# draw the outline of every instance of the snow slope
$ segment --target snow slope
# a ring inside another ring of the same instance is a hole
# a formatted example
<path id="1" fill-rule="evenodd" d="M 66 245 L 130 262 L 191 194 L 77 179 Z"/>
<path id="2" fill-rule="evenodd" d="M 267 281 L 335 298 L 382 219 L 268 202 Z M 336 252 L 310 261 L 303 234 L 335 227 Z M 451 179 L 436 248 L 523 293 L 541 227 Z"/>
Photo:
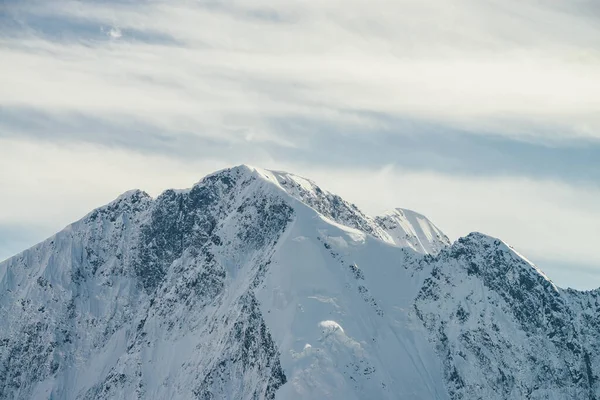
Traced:
<path id="1" fill-rule="evenodd" d="M 426 254 L 438 254 L 441 250 L 450 245 L 450 241 L 445 234 L 423 215 L 408 209 L 397 208 L 375 218 L 377 222 L 389 235 L 392 239 L 393 243 L 402 247 L 409 247 L 418 252 Z"/>
<path id="2" fill-rule="evenodd" d="M 142 191 L 129 191 L 45 241 L 0 264 L 0 399 L 322 399 L 472 399 L 535 398 L 590 399 L 600 397 L 598 341 L 599 292 L 562 291 L 503 242 L 475 233 L 451 245 L 441 231 L 420 214 L 400 209 L 375 219 L 309 180 L 288 173 L 241 166 L 213 173 L 188 190 L 168 190 L 154 200 Z"/>

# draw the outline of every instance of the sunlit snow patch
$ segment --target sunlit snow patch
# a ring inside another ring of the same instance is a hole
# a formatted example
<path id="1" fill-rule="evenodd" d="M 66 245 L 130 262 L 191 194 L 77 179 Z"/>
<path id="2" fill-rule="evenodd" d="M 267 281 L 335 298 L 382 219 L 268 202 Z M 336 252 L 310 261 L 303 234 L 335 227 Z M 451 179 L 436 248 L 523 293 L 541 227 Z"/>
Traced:
<path id="1" fill-rule="evenodd" d="M 325 321 L 321 321 L 319 324 L 320 327 L 324 328 L 324 331 L 333 332 L 340 330 L 338 331 L 344 332 L 343 328 L 336 322 L 331 320 L 327 320 Z"/>

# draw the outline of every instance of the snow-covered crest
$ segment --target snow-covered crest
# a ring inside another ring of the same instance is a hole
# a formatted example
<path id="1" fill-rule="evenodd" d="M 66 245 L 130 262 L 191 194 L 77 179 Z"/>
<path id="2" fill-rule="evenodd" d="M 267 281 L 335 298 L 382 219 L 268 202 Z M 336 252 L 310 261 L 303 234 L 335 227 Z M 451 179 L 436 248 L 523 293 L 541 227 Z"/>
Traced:
<path id="1" fill-rule="evenodd" d="M 599 295 L 557 289 L 540 271 L 502 241 L 474 233 L 450 245 L 443 233 L 422 215 L 402 208 L 375 219 L 309 180 L 287 173 L 240 165 L 208 176 L 188 190 L 169 190 L 154 199 L 140 191 L 128 192 L 52 237 L 0 265 L 0 399 L 58 398 L 65 399 L 197 398 L 254 399 L 374 398 L 391 399 L 549 398 L 574 399 L 599 397 L 600 360 L 598 345 Z"/>
<path id="2" fill-rule="evenodd" d="M 344 225 L 356 228 L 389 243 L 402 247 L 406 247 L 424 254 L 436 254 L 451 243 L 445 234 L 423 215 L 407 209 L 397 208 L 383 215 L 374 218 L 364 213 L 354 205 L 318 185 L 312 180 L 282 171 L 272 171 L 246 165 L 242 165 L 234 168 L 221 171 L 209 176 L 232 173 L 240 174 L 254 177 L 273 184 L 293 198 L 311 207 L 326 217 Z"/>
<path id="3" fill-rule="evenodd" d="M 447 236 L 428 219 L 421 214 L 408 209 L 396 208 L 375 219 L 384 229 L 392 239 L 394 244 L 403 247 L 409 247 L 419 252 L 427 254 L 436 254 L 444 248 L 450 245 L 450 241 Z"/>

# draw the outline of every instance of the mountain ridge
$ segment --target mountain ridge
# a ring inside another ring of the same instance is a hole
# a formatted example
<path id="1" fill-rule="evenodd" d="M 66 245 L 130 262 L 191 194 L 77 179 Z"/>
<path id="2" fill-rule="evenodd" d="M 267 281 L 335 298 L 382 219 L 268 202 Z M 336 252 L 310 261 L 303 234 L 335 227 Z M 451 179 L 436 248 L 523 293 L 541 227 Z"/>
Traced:
<path id="1" fill-rule="evenodd" d="M 67 399 L 106 398 L 409 398 L 420 399 L 513 398 L 599 398 L 599 291 L 582 292 L 557 288 L 540 270 L 500 240 L 476 232 L 446 245 L 441 232 L 429 221 L 402 227 L 403 234 L 416 236 L 422 247 L 398 241 L 400 236 L 340 197 L 297 175 L 242 165 L 210 174 L 188 190 L 167 190 L 154 199 L 141 190 L 128 191 L 36 246 L 0 263 L 0 340 L 0 399 L 52 398 Z M 425 228 L 441 233 L 431 244 L 444 244 L 438 249 L 422 245 Z"/>

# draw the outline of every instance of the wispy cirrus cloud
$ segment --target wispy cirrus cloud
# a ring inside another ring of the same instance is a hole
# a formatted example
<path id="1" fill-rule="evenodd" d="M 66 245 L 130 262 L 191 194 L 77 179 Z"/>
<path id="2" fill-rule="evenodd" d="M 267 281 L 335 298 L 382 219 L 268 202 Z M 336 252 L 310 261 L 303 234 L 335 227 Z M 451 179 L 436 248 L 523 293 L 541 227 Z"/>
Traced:
<path id="1" fill-rule="evenodd" d="M 565 2 L 461 1 L 450 4 L 411 1 L 383 2 L 366 5 L 362 2 L 255 2 L 251 8 L 241 2 L 103 2 L 24 2 L 7 7 L 23 24 L 18 40 L 4 39 L 2 53 L 3 65 L 20 65 L 19 71 L 3 71 L 1 104 L 21 104 L 48 109 L 101 113 L 123 112 L 166 125 L 187 123 L 199 127 L 198 132 L 218 132 L 229 119 L 243 125 L 260 126 L 263 120 L 273 116 L 321 116 L 325 119 L 345 119 L 349 113 L 367 111 L 436 121 L 475 133 L 487 132 L 547 140 L 576 137 L 598 138 L 600 93 L 600 25 L 592 4 L 584 2 L 565 8 Z M 59 30 L 64 40 L 54 40 L 53 33 Z M 109 34 L 117 30 L 122 34 L 117 38 Z M 105 40 L 89 34 L 105 35 Z"/>

